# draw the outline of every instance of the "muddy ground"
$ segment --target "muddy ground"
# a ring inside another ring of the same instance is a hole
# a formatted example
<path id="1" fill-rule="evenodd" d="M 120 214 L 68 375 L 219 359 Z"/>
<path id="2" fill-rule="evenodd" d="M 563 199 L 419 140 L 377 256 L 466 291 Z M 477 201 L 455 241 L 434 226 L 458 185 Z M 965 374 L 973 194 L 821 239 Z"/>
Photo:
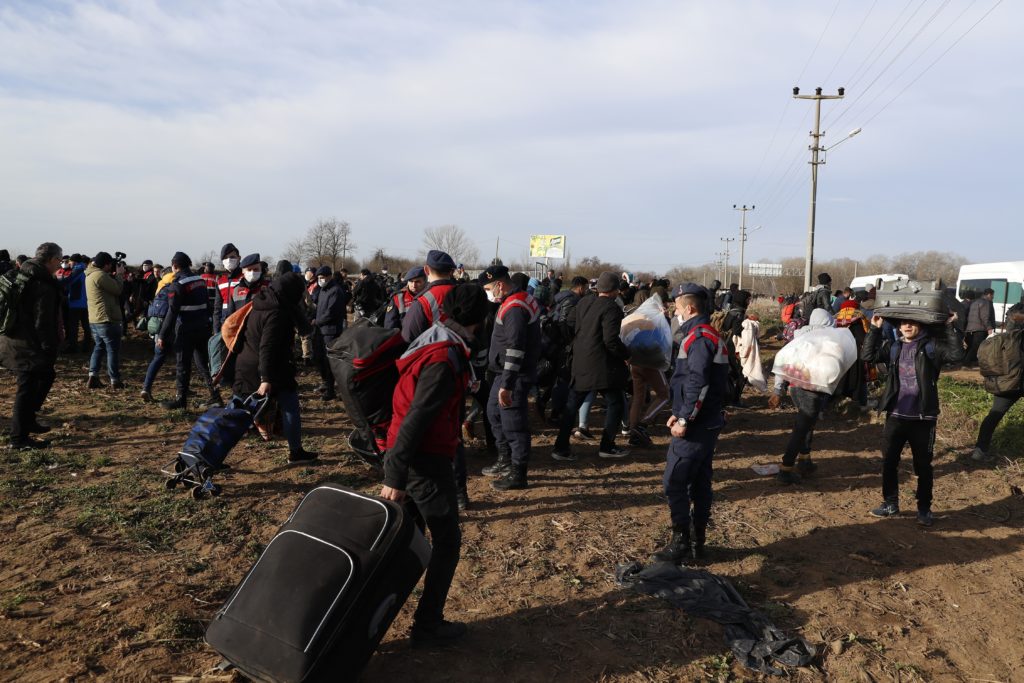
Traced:
<path id="1" fill-rule="evenodd" d="M 234 451 L 221 498 L 194 502 L 182 490 L 166 491 L 160 469 L 180 447 L 197 412 L 167 411 L 136 398 L 149 346 L 137 338 L 127 346 L 127 391 L 85 390 L 85 357 L 64 359 L 43 419 L 56 426 L 54 448 L 33 455 L 0 450 L 0 679 L 15 681 L 102 680 L 234 680 L 232 675 L 211 671 L 220 658 L 201 642 L 203 628 L 304 493 L 323 480 L 376 492 L 373 472 L 347 454 L 343 439 L 347 425 L 339 405 L 312 398 L 317 378 L 310 372 L 301 377 L 307 445 L 321 452 L 319 464 L 287 468 L 284 443 L 247 439 Z M 783 627 L 819 646 L 814 666 L 787 673 L 797 681 L 1024 681 L 1020 630 L 1024 620 L 1024 501 L 1020 463 L 1004 458 L 998 466 L 977 467 L 966 458 L 975 423 L 949 414 L 941 420 L 936 453 L 935 527 L 920 529 L 909 512 L 896 519 L 875 520 L 866 511 L 880 502 L 880 423 L 831 413 L 819 427 L 814 449 L 820 470 L 800 486 L 784 487 L 751 471 L 751 465 L 778 462 L 793 413 L 767 409 L 765 395 L 750 394 L 749 408 L 733 412 L 716 454 L 712 571 L 730 579 L 750 603 Z M 478 472 L 491 458 L 481 447 L 470 448 L 472 509 L 464 514 L 464 553 L 449 600 L 448 617 L 470 623 L 470 635 L 460 647 L 446 651 L 413 650 L 407 638 L 412 609 L 404 609 L 365 672 L 365 681 L 623 681 L 761 680 L 734 662 L 718 625 L 686 616 L 656 599 L 627 594 L 612 581 L 616 564 L 644 558 L 666 540 L 670 528 L 659 484 L 668 433 L 654 429 L 655 447 L 609 463 L 596 457 L 596 443 L 576 445 L 579 463 L 553 463 L 548 454 L 554 433 L 537 422 L 530 490 L 499 495 Z M 6 373 L 0 391 L 1 427 L 5 433 L 14 384 Z M 913 510 L 913 477 L 905 463 L 901 491 L 905 510 Z M 169 397 L 174 371 L 165 368 L 155 392 Z"/>

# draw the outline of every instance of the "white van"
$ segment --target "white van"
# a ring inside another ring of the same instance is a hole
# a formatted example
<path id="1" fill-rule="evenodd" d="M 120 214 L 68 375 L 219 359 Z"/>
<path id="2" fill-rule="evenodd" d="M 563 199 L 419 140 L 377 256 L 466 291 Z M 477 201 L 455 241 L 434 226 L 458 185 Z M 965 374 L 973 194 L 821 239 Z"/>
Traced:
<path id="1" fill-rule="evenodd" d="M 878 274 L 872 275 L 854 277 L 849 286 L 855 293 L 861 291 L 868 290 L 875 286 L 879 278 L 883 282 L 889 282 L 898 280 L 899 279 L 908 280 L 911 278 L 906 274 Z"/>
<path id="2" fill-rule="evenodd" d="M 961 301 L 979 296 L 988 287 L 995 291 L 993 300 L 997 324 L 1003 324 L 1006 310 L 1021 301 L 1024 293 L 1024 261 L 961 265 L 958 277 L 956 294 Z"/>

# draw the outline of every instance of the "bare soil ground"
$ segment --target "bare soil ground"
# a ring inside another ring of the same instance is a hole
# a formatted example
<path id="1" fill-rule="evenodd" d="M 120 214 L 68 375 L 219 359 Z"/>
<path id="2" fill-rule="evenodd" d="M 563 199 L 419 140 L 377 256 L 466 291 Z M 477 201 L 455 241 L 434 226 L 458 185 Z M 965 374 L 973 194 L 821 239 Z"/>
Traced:
<path id="1" fill-rule="evenodd" d="M 127 392 L 86 391 L 83 357 L 64 360 L 44 418 L 56 426 L 54 448 L 34 455 L 0 450 L 0 679 L 15 681 L 102 680 L 233 680 L 211 670 L 220 658 L 200 640 L 206 624 L 307 489 L 327 480 L 375 493 L 374 473 L 346 453 L 347 424 L 339 405 L 309 398 L 317 377 L 304 374 L 304 425 L 310 446 L 322 453 L 316 466 L 286 467 L 284 444 L 248 438 L 234 451 L 221 498 L 194 502 L 182 490 L 166 491 L 159 468 L 177 452 L 196 414 L 142 403 L 136 396 L 149 347 L 137 339 L 127 347 Z M 880 502 L 879 423 L 832 414 L 818 428 L 815 446 L 819 472 L 800 486 L 784 487 L 751 471 L 751 465 L 777 462 L 793 419 L 791 411 L 769 411 L 764 396 L 751 395 L 749 408 L 733 413 L 716 455 L 712 571 L 730 579 L 751 604 L 820 647 L 814 666 L 788 673 L 796 681 L 1024 681 L 1020 631 L 1024 618 L 1024 501 L 1020 463 L 1005 458 L 995 467 L 976 467 L 965 457 L 976 426 L 971 419 L 947 413 L 941 421 L 936 456 L 936 525 L 928 531 L 917 527 L 909 511 L 895 520 L 874 520 L 866 511 Z M 646 556 L 668 538 L 667 511 L 659 489 L 667 430 L 654 429 L 656 447 L 610 463 L 596 458 L 596 444 L 576 444 L 579 463 L 555 463 L 547 456 L 554 433 L 537 422 L 530 490 L 499 495 L 478 472 L 491 458 L 482 448 L 470 450 L 472 509 L 464 515 L 464 550 L 449 602 L 448 617 L 469 622 L 471 634 L 460 647 L 445 651 L 414 650 L 409 646 L 410 605 L 401 613 L 365 672 L 366 681 L 633 681 L 760 680 L 734 663 L 717 624 L 689 617 L 655 599 L 628 594 L 613 583 L 615 565 Z M 905 509 L 913 510 L 913 479 L 906 463 L 900 488 Z M 4 432 L 14 386 L 9 379 L 0 388 Z M 173 372 L 168 368 L 158 381 L 157 394 L 169 395 Z"/>

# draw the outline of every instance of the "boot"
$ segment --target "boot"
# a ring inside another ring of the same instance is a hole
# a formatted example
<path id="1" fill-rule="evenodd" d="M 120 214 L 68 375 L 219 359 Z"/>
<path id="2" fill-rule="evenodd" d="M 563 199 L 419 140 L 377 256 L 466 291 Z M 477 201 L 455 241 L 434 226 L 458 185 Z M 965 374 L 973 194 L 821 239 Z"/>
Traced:
<path id="1" fill-rule="evenodd" d="M 161 401 L 160 405 L 167 410 L 182 409 L 187 408 L 187 397 L 184 395 L 178 395 L 173 399 Z"/>
<path id="2" fill-rule="evenodd" d="M 707 552 L 705 548 L 706 538 L 706 527 L 704 528 L 694 528 L 693 559 L 700 561 L 707 559 Z"/>
<path id="3" fill-rule="evenodd" d="M 223 406 L 223 400 L 219 390 L 217 387 L 211 386 L 209 389 L 209 398 L 207 404 L 203 407 L 207 407 Z"/>
<path id="4" fill-rule="evenodd" d="M 492 488 L 499 491 L 519 490 L 528 488 L 526 467 L 520 467 L 512 466 L 507 475 L 502 478 L 492 482 Z"/>
<path id="5" fill-rule="evenodd" d="M 482 474 L 495 477 L 504 477 L 509 474 L 511 467 L 511 459 L 509 455 L 499 454 L 497 459 L 494 464 L 487 466 L 482 469 Z"/>
<path id="6" fill-rule="evenodd" d="M 456 495 L 457 506 L 460 511 L 466 511 L 470 506 L 470 502 L 467 489 L 460 489 Z"/>
<path id="7" fill-rule="evenodd" d="M 689 529 L 674 528 L 670 542 L 666 547 L 651 556 L 651 562 L 670 562 L 674 564 L 679 564 L 690 557 L 690 538 Z"/>

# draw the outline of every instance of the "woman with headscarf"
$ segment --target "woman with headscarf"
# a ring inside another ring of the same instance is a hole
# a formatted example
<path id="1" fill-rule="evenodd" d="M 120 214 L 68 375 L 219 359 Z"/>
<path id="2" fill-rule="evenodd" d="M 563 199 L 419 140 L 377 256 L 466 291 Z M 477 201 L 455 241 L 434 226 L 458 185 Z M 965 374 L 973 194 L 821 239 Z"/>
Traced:
<path id="1" fill-rule="evenodd" d="M 300 411 L 293 351 L 296 327 L 309 327 L 305 316 L 300 307 L 304 290 L 304 280 L 294 272 L 285 272 L 277 277 L 270 286 L 259 291 L 252 300 L 252 309 L 245 324 L 241 350 L 237 358 L 235 369 L 234 394 L 243 397 L 255 394 L 275 399 L 281 414 L 283 431 L 289 446 L 288 462 L 292 464 L 314 460 L 318 454 L 304 450 L 302 445 Z"/>
<path id="2" fill-rule="evenodd" d="M 793 386 L 790 392 L 791 398 L 797 410 L 797 417 L 783 456 L 778 479 L 782 484 L 795 484 L 818 468 L 811 458 L 811 445 L 815 425 L 832 395 L 822 392 L 814 391 Z M 826 309 L 818 308 L 812 312 L 808 324 L 795 331 L 795 337 L 800 337 L 813 330 L 834 327 L 834 320 Z M 769 401 L 770 407 L 777 408 L 788 384 L 776 374 L 774 394 Z"/>

